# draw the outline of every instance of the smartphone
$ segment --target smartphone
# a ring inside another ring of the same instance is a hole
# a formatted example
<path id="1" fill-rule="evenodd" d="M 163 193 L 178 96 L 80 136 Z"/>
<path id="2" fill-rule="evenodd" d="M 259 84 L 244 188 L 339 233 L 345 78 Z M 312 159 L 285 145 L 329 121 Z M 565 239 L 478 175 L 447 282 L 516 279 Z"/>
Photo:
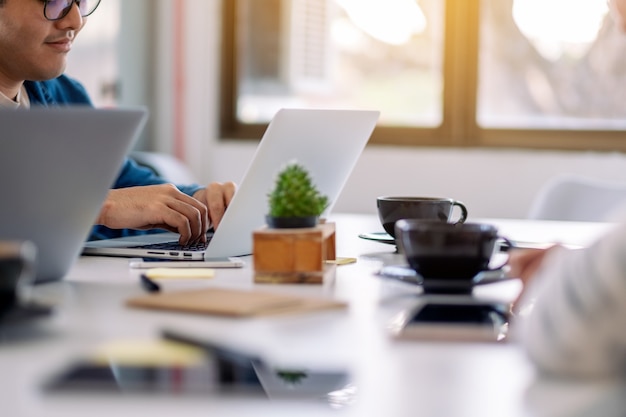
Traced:
<path id="1" fill-rule="evenodd" d="M 395 337 L 401 339 L 411 339 L 437 341 L 479 342 L 505 342 L 508 330 L 509 310 L 508 304 L 504 303 L 484 301 L 462 297 L 462 300 L 455 300 L 451 298 L 439 301 L 426 301 L 415 308 L 401 314 L 392 321 L 391 330 Z"/>
<path id="2" fill-rule="evenodd" d="M 185 260 L 178 261 L 176 260 L 153 258 L 133 258 L 128 261 L 131 268 L 144 269 L 159 267 L 160 268 L 240 268 L 244 266 L 244 262 L 240 259 L 235 257 L 225 257 L 223 258 L 213 258 L 195 261 Z"/>

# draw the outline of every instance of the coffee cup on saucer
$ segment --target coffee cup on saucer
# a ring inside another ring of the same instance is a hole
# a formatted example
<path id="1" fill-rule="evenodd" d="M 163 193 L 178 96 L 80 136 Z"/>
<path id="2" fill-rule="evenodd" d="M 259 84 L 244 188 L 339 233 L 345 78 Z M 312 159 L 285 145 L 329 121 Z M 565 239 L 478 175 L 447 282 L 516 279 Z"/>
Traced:
<path id="1" fill-rule="evenodd" d="M 36 249 L 35 245 L 28 241 L 0 241 L 0 316 L 5 312 L 13 308 L 21 299 L 25 297 L 25 293 L 32 285 L 34 274 L 36 259 Z"/>
<path id="2" fill-rule="evenodd" d="M 399 250 L 406 258 L 407 263 L 422 279 L 422 284 L 425 292 L 438 293 L 470 293 L 481 274 L 501 271 L 506 262 L 493 268 L 490 264 L 496 249 L 497 240 L 507 240 L 499 234 L 495 226 L 483 223 L 461 223 L 453 224 L 439 221 L 427 220 L 403 219 L 396 222 L 395 226 L 396 240 Z"/>
<path id="3" fill-rule="evenodd" d="M 377 198 L 377 209 L 379 219 L 384 229 L 391 237 L 395 237 L 395 223 L 401 219 L 414 219 L 435 221 L 445 223 L 465 223 L 468 213 L 466 206 L 461 202 L 451 198 L 395 196 L 381 196 Z"/>

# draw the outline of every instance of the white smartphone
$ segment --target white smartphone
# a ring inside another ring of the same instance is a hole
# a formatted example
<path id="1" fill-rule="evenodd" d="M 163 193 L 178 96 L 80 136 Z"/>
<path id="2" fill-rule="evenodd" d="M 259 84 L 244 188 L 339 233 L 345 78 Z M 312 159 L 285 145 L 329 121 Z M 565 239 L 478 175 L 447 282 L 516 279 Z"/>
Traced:
<path id="1" fill-rule="evenodd" d="M 456 342 L 505 342 L 508 329 L 508 306 L 503 303 L 483 301 L 474 299 L 453 301 L 449 300 L 426 301 L 414 309 L 401 314 L 393 320 L 390 329 L 395 337 L 401 339 L 409 339 Z"/>
<path id="2" fill-rule="evenodd" d="M 138 269 L 159 268 L 240 268 L 244 266 L 244 262 L 240 259 L 235 257 L 225 257 L 223 258 L 214 258 L 196 261 L 180 261 L 155 258 L 133 258 L 129 260 L 130 267 Z"/>

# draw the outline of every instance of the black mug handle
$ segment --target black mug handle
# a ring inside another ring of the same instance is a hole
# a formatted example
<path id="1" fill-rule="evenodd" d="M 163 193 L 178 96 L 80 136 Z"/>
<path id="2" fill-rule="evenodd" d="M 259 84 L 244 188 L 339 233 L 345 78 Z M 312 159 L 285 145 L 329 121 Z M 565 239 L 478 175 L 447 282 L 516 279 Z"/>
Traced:
<path id="1" fill-rule="evenodd" d="M 463 223 L 466 221 L 468 215 L 468 211 L 466 207 L 463 203 L 459 201 L 453 200 L 453 207 L 452 207 L 454 210 L 454 206 L 458 206 L 461 211 L 459 219 L 452 223 L 456 224 Z"/>
<path id="2" fill-rule="evenodd" d="M 508 263 L 510 255 L 507 250 L 502 252 L 507 252 L 507 256 L 506 260 L 499 265 L 495 267 L 487 268 L 481 272 L 490 272 L 502 270 Z M 510 248 L 515 246 L 512 241 L 506 237 L 502 236 L 498 236 L 498 239 L 504 241 L 504 247 Z M 481 283 L 484 279 L 484 274 L 479 273 L 474 280 L 474 284 Z M 503 247 L 502 243 L 500 246 Z"/>

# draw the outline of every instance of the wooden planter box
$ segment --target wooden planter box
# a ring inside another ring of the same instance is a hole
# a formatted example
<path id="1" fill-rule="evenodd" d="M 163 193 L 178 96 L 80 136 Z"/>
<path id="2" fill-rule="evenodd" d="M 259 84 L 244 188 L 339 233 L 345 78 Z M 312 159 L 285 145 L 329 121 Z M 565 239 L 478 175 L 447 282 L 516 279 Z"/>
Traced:
<path id="1" fill-rule="evenodd" d="M 271 229 L 266 227 L 253 231 L 253 259 L 255 274 L 255 282 L 260 283 L 322 283 L 326 274 L 334 270 L 334 265 L 327 265 L 326 260 L 336 260 L 335 245 L 335 223 L 324 223 L 311 228 L 283 229 Z"/>

